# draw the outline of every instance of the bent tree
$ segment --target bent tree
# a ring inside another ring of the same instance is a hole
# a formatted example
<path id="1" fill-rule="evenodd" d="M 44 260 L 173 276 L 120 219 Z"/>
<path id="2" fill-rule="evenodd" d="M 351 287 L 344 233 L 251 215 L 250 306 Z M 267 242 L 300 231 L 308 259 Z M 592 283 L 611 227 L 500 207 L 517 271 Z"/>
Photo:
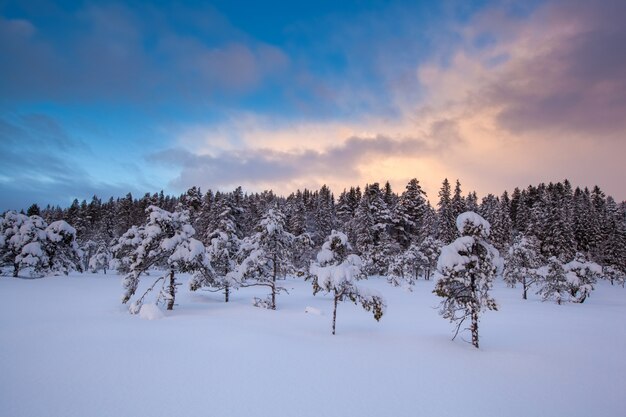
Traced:
<path id="1" fill-rule="evenodd" d="M 316 261 L 311 264 L 309 272 L 313 279 L 313 291 L 314 295 L 321 291 L 333 294 L 333 311 L 332 334 L 335 335 L 336 325 L 337 307 L 339 302 L 348 299 L 355 303 L 359 303 L 367 311 L 371 311 L 378 322 L 383 314 L 386 306 L 383 298 L 377 293 L 357 286 L 355 281 L 366 276 L 362 271 L 362 261 L 357 255 L 349 254 L 350 248 L 347 236 L 340 232 L 333 230 L 324 243 L 321 250 L 317 255 Z"/>
<path id="2" fill-rule="evenodd" d="M 201 242 L 193 238 L 195 231 L 189 223 L 189 215 L 186 210 L 172 213 L 155 206 L 149 206 L 146 210 L 148 214 L 147 224 L 139 227 L 133 226 L 120 238 L 117 245 L 113 248 L 117 257 L 122 258 L 119 264 L 124 266 L 125 276 L 123 280 L 124 292 L 122 296 L 122 303 L 126 303 L 132 298 L 136 291 L 142 274 L 147 274 L 150 269 L 154 267 L 164 268 L 168 271 L 166 275 L 157 279 L 144 295 L 135 301 L 128 310 L 133 314 L 139 313 L 145 295 L 162 279 L 164 284 L 158 299 L 164 299 L 168 310 L 172 310 L 175 303 L 175 296 L 177 289 L 176 272 L 186 272 L 207 273 L 210 269 L 204 246 Z"/>

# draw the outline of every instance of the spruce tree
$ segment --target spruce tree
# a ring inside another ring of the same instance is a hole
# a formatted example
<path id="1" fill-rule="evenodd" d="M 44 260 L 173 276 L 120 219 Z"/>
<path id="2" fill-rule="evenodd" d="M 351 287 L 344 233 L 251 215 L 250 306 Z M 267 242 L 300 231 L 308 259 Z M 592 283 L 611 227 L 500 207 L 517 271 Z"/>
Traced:
<path id="1" fill-rule="evenodd" d="M 479 337 L 478 330 L 479 314 L 485 310 L 497 310 L 497 303 L 489 294 L 494 279 L 501 265 L 499 254 L 489 241 L 490 227 L 488 222 L 474 212 L 467 212 L 460 215 L 457 219 L 457 227 L 461 236 L 449 245 L 443 247 L 437 263 L 437 269 L 441 275 L 433 292 L 444 299 L 440 305 L 440 314 L 455 324 L 455 338 L 464 322 L 469 319 L 473 346 L 479 348 Z"/>
<path id="2" fill-rule="evenodd" d="M 457 233 L 455 223 L 454 211 L 452 206 L 450 185 L 447 178 L 443 182 L 442 187 L 439 192 L 439 199 L 437 213 L 437 221 L 438 239 L 447 244 L 448 244 L 455 240 Z"/>
<path id="3" fill-rule="evenodd" d="M 358 256 L 350 253 L 351 249 L 346 235 L 340 232 L 332 231 L 325 241 L 315 260 L 311 265 L 309 273 L 313 278 L 313 291 L 314 295 L 321 291 L 333 294 L 333 311 L 332 334 L 335 335 L 336 326 L 337 308 L 339 302 L 349 300 L 360 304 L 367 311 L 371 311 L 377 321 L 384 315 L 385 303 L 383 298 L 375 292 L 358 287 L 355 281 L 366 276 L 361 272 L 362 262 Z"/>
<path id="4" fill-rule="evenodd" d="M 295 237 L 286 230 L 284 213 L 276 206 L 267 211 L 257 226 L 255 234 L 243 240 L 239 254 L 240 261 L 236 269 L 228 275 L 243 287 L 262 286 L 269 288 L 270 293 L 267 299 L 255 299 L 255 306 L 276 310 L 276 294 L 286 290 L 277 284 L 278 279 L 284 277 L 294 269 L 290 257 Z"/>

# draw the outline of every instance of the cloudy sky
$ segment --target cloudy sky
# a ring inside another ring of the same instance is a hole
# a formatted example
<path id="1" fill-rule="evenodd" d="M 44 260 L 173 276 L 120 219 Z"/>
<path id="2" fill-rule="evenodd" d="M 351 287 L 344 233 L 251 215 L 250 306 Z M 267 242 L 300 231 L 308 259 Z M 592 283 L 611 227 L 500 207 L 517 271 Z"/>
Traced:
<path id="1" fill-rule="evenodd" d="M 410 178 L 418 177 L 434 203 L 442 178 L 460 179 L 466 191 L 475 190 L 481 195 L 569 177 L 575 185 L 599 185 L 618 200 L 626 200 L 626 33 L 624 1 L 399 1 L 319 0 L 307 2 L 263 1 L 178 2 L 167 6 L 136 2 L 43 2 L 32 0 L 0 2 L 0 210 L 26 207 L 33 202 L 67 205 L 74 198 L 107 197 L 158 191 L 178 193 L 193 185 L 227 191 L 241 184 L 249 192 L 271 188 L 280 193 L 329 184 L 337 193 L 347 186 L 389 180 L 399 192 Z"/>

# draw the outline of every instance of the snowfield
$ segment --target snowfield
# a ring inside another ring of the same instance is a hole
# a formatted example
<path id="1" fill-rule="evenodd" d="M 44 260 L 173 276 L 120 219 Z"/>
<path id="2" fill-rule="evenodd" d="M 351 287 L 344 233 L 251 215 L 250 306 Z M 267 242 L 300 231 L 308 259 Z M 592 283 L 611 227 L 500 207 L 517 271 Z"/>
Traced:
<path id="1" fill-rule="evenodd" d="M 120 301 L 121 277 L 114 275 L 76 275 L 38 279 L 0 278 L 0 417 L 177 416 L 232 417 L 417 416 L 445 417 L 534 416 L 626 416 L 626 290 L 601 281 L 585 303 L 560 305 L 540 301 L 532 290 L 528 301 L 521 300 L 521 288 L 509 289 L 499 280 L 492 293 L 501 311 L 484 313 L 480 323 L 480 351 L 458 338 L 451 342 L 453 325 L 439 317 L 436 307 L 440 301 L 432 292 L 434 281 L 418 281 L 412 293 L 389 285 L 383 278 L 373 278 L 362 284 L 385 295 L 388 310 L 378 324 L 369 313 L 348 302 L 338 306 L 337 335 L 331 336 L 332 295 L 312 295 L 311 283 L 291 278 L 282 283 L 291 293 L 278 295 L 276 312 L 251 306 L 251 297 L 267 295 L 261 287 L 231 292 L 231 301 L 225 304 L 221 293 L 186 291 L 186 275 L 174 311 L 155 311 L 152 305 L 143 314 L 131 315 Z M 138 294 L 152 281 L 143 279 Z"/>

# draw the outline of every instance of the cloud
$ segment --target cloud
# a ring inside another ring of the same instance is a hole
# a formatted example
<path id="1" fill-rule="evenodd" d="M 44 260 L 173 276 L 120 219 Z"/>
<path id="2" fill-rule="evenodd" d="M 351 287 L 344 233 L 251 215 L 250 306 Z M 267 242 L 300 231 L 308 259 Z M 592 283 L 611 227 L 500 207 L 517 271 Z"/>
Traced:
<path id="1" fill-rule="evenodd" d="M 477 15 L 470 23 L 459 30 L 465 43 L 451 55 L 448 66 L 431 63 L 420 68 L 420 78 L 424 86 L 431 91 L 430 97 L 439 96 L 433 100 L 450 109 L 455 105 L 469 112 L 496 109 L 495 121 L 498 127 L 516 135 L 535 133 L 594 135 L 598 139 L 615 136 L 626 127 L 626 56 L 623 52 L 623 46 L 626 42 L 626 28 L 617 16 L 626 15 L 626 3 L 619 1 L 609 1 L 598 3 L 573 1 L 549 3 L 528 16 L 512 16 L 499 9 L 490 9 Z M 486 45 L 477 46 L 477 40 L 486 37 L 492 40 Z"/>
<path id="2" fill-rule="evenodd" d="M 0 18 L 0 55 L 12 58 L 0 61 L 0 92 L 4 99 L 102 102 L 102 100 L 146 105 L 159 104 L 216 102 L 221 99 L 254 93 L 264 83 L 276 79 L 289 67 L 289 58 L 281 49 L 246 37 L 230 26 L 223 16 L 213 9 L 197 11 L 202 17 L 192 17 L 188 10 L 172 6 L 173 10 L 159 9 L 147 6 L 99 5 L 91 4 L 73 11 L 60 11 L 50 16 L 34 16 L 31 20 Z M 219 34 L 203 27 L 218 27 Z"/>
<path id="3" fill-rule="evenodd" d="M 41 205 L 52 204 L 68 205 L 75 198 L 84 199 L 96 194 L 102 197 L 123 195 L 130 191 L 137 192 L 137 187 L 129 184 L 116 184 L 95 180 L 81 162 L 83 158 L 91 153 L 90 147 L 82 141 L 72 137 L 58 121 L 48 116 L 40 114 L 15 115 L 0 117 L 0 212 L 9 209 L 23 209 L 35 202 Z"/>
<path id="4" fill-rule="evenodd" d="M 169 161 L 182 169 L 173 184 L 182 188 L 195 182 L 209 186 L 244 183 L 283 189 L 304 184 L 318 186 L 325 182 L 335 184 L 340 188 L 369 181 L 391 179 L 396 188 L 415 175 L 425 183 L 430 196 L 434 196 L 443 177 L 460 178 L 470 188 L 485 194 L 544 181 L 559 181 L 568 176 L 574 183 L 588 186 L 597 183 L 619 198 L 626 196 L 626 188 L 614 174 L 623 163 L 621 155 L 626 154 L 626 76 L 626 58 L 621 47 L 626 30 L 617 16 L 623 16 L 624 3 L 610 1 L 592 5 L 587 2 L 554 2 L 516 12 L 507 9 L 507 4 L 487 8 L 473 15 L 467 22 L 453 26 L 458 36 L 458 42 L 446 45 L 441 54 L 414 64 L 412 78 L 403 70 L 385 72 L 386 83 L 395 86 L 388 101 L 397 108 L 392 117 L 387 113 L 360 115 L 338 121 L 320 121 L 289 122 L 276 117 L 271 122 L 253 117 L 235 117 L 218 126 L 208 126 L 178 135 L 178 143 L 185 153 Z M 409 92 L 419 86 L 420 94 L 402 93 L 403 82 Z M 335 91 L 335 100 L 340 100 L 345 92 Z M 163 162 L 169 158 L 164 154 L 154 157 Z"/>
<path id="5" fill-rule="evenodd" d="M 270 187 L 280 191 L 290 191 L 284 184 L 288 185 L 320 182 L 337 183 L 337 179 L 347 181 L 362 177 L 369 164 L 392 159 L 404 159 L 417 160 L 423 157 L 441 153 L 460 140 L 454 120 L 441 120 L 432 124 L 430 133 L 420 138 L 412 137 L 393 137 L 378 135 L 366 137 L 353 136 L 337 141 L 332 145 L 319 149 L 295 149 L 257 148 L 222 150 L 211 154 L 198 154 L 182 148 L 170 149 L 151 154 L 148 158 L 150 162 L 157 162 L 180 169 L 180 174 L 170 185 L 178 189 L 184 189 L 194 185 L 222 189 L 242 184 L 250 186 L 254 189 Z"/>

